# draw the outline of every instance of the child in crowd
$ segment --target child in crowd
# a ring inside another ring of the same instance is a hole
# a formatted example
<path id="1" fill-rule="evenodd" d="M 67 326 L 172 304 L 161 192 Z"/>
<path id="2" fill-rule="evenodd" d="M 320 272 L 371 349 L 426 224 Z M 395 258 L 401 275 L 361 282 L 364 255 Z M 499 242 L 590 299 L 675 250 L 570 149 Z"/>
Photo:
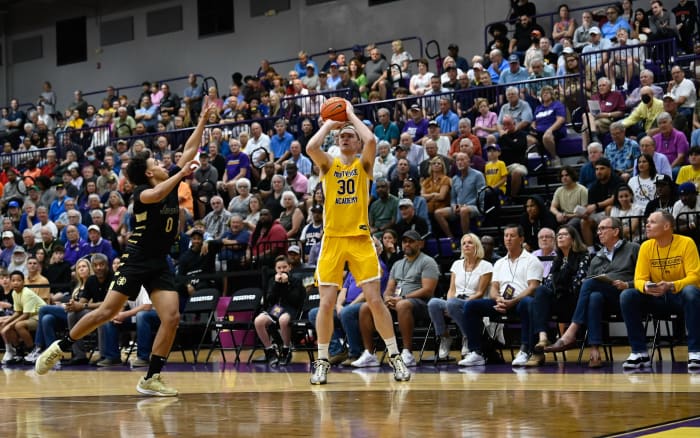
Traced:
<path id="1" fill-rule="evenodd" d="M 506 187 L 508 172 L 505 163 L 501 160 L 499 160 L 500 154 L 500 146 L 497 144 L 487 144 L 486 148 L 488 161 L 485 166 L 485 177 L 487 186 L 488 186 L 494 189 L 499 189 L 504 195 L 506 192 Z"/>

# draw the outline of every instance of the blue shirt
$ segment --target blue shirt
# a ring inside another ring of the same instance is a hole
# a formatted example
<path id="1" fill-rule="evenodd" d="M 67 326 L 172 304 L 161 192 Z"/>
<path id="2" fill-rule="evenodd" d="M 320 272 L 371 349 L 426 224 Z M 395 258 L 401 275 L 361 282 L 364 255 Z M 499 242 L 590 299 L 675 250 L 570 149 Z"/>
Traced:
<path id="1" fill-rule="evenodd" d="M 385 128 L 382 124 L 378 124 L 374 129 L 374 133 L 379 141 L 388 141 L 391 145 L 392 139 L 399 140 L 400 134 L 398 126 L 393 122 L 389 122 L 388 126 Z"/>
<path id="2" fill-rule="evenodd" d="M 270 148 L 274 155 L 275 159 L 282 157 L 290 148 L 291 143 L 294 138 L 289 132 L 285 131 L 281 139 L 277 134 L 270 137 Z"/>
<path id="3" fill-rule="evenodd" d="M 310 159 L 303 155 L 299 155 L 299 158 L 295 161 L 293 157 L 289 160 L 296 162 L 298 172 L 308 177 L 312 171 L 312 163 Z M 285 172 L 286 174 L 286 169 Z"/>
<path id="4" fill-rule="evenodd" d="M 502 61 L 499 67 L 499 69 L 500 73 L 497 73 L 493 67 L 493 64 L 489 65 L 487 69 L 487 71 L 490 75 L 494 84 L 498 83 L 500 78 L 501 74 L 508 70 L 509 70 L 509 63 L 506 59 L 502 59 Z"/>
<path id="5" fill-rule="evenodd" d="M 458 128 L 459 118 L 455 113 L 450 110 L 449 109 L 447 114 L 441 114 L 435 118 L 437 122 L 440 127 L 440 132 L 443 133 L 457 132 Z"/>
<path id="6" fill-rule="evenodd" d="M 635 161 L 641 154 L 640 148 L 637 142 L 626 137 L 622 147 L 619 149 L 616 143 L 612 142 L 606 146 L 604 154 L 610 161 L 612 166 L 612 169 L 618 171 L 624 171 L 628 169 L 632 169 Z"/>
<path id="7" fill-rule="evenodd" d="M 518 82 L 526 81 L 529 79 L 529 75 L 526 69 L 520 66 L 518 72 L 514 73 L 508 67 L 506 70 L 502 71 L 500 76 L 496 82 L 499 84 L 508 84 Z"/>
<path id="8" fill-rule="evenodd" d="M 451 202 L 452 205 L 476 205 L 478 191 L 485 186 L 485 179 L 484 174 L 470 167 L 466 176 L 459 174 L 452 177 Z"/>
<path id="9" fill-rule="evenodd" d="M 627 20 L 620 16 L 619 16 L 615 23 L 607 22 L 600 27 L 601 32 L 603 38 L 610 39 L 615 38 L 617 32 L 621 27 L 627 30 L 629 35 L 631 33 L 631 29 Z"/>

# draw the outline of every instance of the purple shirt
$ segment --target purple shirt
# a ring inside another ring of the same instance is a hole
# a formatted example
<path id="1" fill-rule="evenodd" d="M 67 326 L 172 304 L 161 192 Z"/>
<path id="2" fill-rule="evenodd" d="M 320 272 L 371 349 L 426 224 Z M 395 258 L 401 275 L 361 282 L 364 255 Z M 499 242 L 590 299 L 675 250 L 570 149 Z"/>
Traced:
<path id="1" fill-rule="evenodd" d="M 428 131 L 428 120 L 424 118 L 416 124 L 413 119 L 409 119 L 405 124 L 402 132 L 407 132 L 413 136 L 413 141 L 415 142 L 426 136 Z"/>
<path id="2" fill-rule="evenodd" d="M 240 172 L 240 170 L 244 168 L 247 169 L 250 167 L 250 161 L 248 155 L 240 151 L 239 154 L 235 156 L 233 154 L 229 154 L 226 158 L 226 169 L 228 181 L 234 179 Z"/>
<path id="3" fill-rule="evenodd" d="M 656 144 L 656 152 L 666 156 L 671 164 L 676 160 L 677 156 L 682 153 L 687 156 L 689 149 L 689 145 L 684 133 L 673 128 L 669 137 L 663 137 L 661 132 L 653 136 L 653 138 Z M 680 164 L 686 164 L 687 160 L 686 158 Z"/>
<path id="4" fill-rule="evenodd" d="M 563 104 L 558 101 L 554 101 L 548 106 L 540 105 L 536 108 L 534 116 L 536 124 L 536 129 L 539 133 L 543 133 L 555 123 L 558 116 L 562 117 L 566 120 L 566 110 Z M 565 137 L 567 133 L 565 123 L 557 130 Z"/>

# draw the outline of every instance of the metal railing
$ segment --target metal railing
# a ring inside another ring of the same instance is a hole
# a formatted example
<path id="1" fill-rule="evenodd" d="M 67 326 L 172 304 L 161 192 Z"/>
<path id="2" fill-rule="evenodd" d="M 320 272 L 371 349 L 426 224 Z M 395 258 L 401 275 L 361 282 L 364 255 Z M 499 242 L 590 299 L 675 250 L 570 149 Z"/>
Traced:
<path id="1" fill-rule="evenodd" d="M 416 42 L 418 45 L 418 52 L 419 56 L 413 56 L 417 59 L 423 57 L 424 49 L 422 37 L 417 36 L 409 36 L 411 37 L 396 38 L 404 43 L 407 42 Z M 271 66 L 287 64 L 292 63 L 292 67 L 298 61 L 297 57 L 268 61 Z M 381 48 L 385 46 L 391 46 L 391 43 L 396 39 L 381 41 L 372 43 L 377 47 Z M 308 54 L 309 59 L 314 59 L 314 57 L 327 55 L 328 51 L 324 51 Z M 352 46 L 350 47 L 344 47 L 336 50 L 336 53 L 352 52 Z M 384 52 L 389 62 L 391 57 L 391 50 Z M 362 43 L 364 44 L 359 44 L 364 48 L 371 43 Z M 352 57 L 347 57 L 348 64 Z M 322 64 L 317 66 L 320 70 Z"/>

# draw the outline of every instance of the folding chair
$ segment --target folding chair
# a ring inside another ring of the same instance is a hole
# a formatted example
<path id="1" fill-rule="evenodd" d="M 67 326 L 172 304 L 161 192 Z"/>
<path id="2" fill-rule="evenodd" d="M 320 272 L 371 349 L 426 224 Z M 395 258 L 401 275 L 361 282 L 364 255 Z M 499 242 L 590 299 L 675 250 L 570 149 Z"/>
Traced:
<path id="1" fill-rule="evenodd" d="M 215 289 L 207 288 L 195 292 L 189 299 L 181 315 L 181 319 L 176 334 L 176 342 L 177 348 L 181 351 L 184 362 L 187 362 L 184 344 L 182 337 L 187 336 L 188 340 L 192 341 L 193 334 L 196 334 L 198 330 L 202 330 L 202 335 L 198 343 L 193 345 L 192 349 L 194 362 L 196 365 L 199 352 L 209 331 L 213 323 L 216 307 L 221 293 Z"/>
<path id="2" fill-rule="evenodd" d="M 320 303 L 320 295 L 317 289 L 313 289 L 307 296 L 300 314 L 299 318 L 293 321 L 291 330 L 292 334 L 292 351 L 306 351 L 308 355 L 310 362 L 314 362 L 314 353 L 317 348 L 316 343 L 312 340 L 316 339 L 316 334 L 315 327 L 308 318 L 309 311 L 314 308 L 319 307 Z"/>
<path id="3" fill-rule="evenodd" d="M 235 363 L 240 362 L 240 353 L 243 347 L 246 345 L 250 335 L 254 342 L 255 337 L 254 318 L 258 314 L 263 296 L 263 292 L 261 288 L 244 288 L 234 293 L 226 309 L 222 320 L 218 320 L 214 323 L 215 337 L 206 359 L 205 363 L 208 363 L 214 349 L 219 349 L 224 363 L 226 363 L 225 350 L 231 350 L 235 351 Z M 224 347 L 222 343 L 222 333 L 230 335 L 232 347 Z"/>
<path id="4" fill-rule="evenodd" d="M 685 326 L 683 314 L 672 313 L 661 317 L 653 316 L 654 332 L 650 360 L 653 362 L 655 354 L 658 350 L 658 360 L 662 361 L 661 347 L 669 347 L 672 362 L 676 362 L 674 351 L 674 346 L 681 344 L 685 333 Z M 661 327 L 663 322 L 666 334 L 662 336 Z"/>

